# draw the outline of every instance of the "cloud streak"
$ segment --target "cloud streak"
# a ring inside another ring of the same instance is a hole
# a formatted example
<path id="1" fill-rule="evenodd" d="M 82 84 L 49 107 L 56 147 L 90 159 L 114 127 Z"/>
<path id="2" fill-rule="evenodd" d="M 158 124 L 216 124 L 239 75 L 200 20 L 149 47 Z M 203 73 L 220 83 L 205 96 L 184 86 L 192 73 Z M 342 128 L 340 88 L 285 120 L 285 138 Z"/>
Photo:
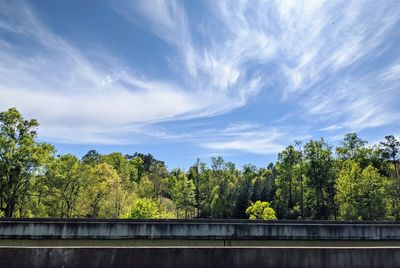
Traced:
<path id="1" fill-rule="evenodd" d="M 42 136 L 54 142 L 115 144 L 141 142 L 142 136 L 172 139 L 176 136 L 188 140 L 196 133 L 199 146 L 213 150 L 235 150 L 258 154 L 271 153 L 280 150 L 286 131 L 276 119 L 256 125 L 232 124 L 229 128 L 210 131 L 200 129 L 189 133 L 159 132 L 157 126 L 161 122 L 214 117 L 256 102 L 261 103 L 274 96 L 276 103 L 289 105 L 296 102 L 296 110 L 284 111 L 278 116 L 297 124 L 306 123 L 309 128 L 328 132 L 338 130 L 359 130 L 391 124 L 400 118 L 398 94 L 400 74 L 400 56 L 394 57 L 400 34 L 396 27 L 400 22 L 400 2 L 394 0 L 368 1 L 294 1 L 288 0 L 272 1 L 226 0 L 201 2 L 204 16 L 198 17 L 181 1 L 148 0 L 128 1 L 122 0 L 109 3 L 132 27 L 139 27 L 157 37 L 172 50 L 164 53 L 170 64 L 164 72 L 168 80 L 153 77 L 139 69 L 131 69 L 125 61 L 109 54 L 77 48 L 70 40 L 54 32 L 44 24 L 29 4 L 24 1 L 3 1 L 0 6 L 0 110 L 16 105 L 25 115 L 38 118 L 42 125 Z M 96 60 L 87 55 L 96 52 Z M 248 130 L 249 125 L 258 131 Z"/>

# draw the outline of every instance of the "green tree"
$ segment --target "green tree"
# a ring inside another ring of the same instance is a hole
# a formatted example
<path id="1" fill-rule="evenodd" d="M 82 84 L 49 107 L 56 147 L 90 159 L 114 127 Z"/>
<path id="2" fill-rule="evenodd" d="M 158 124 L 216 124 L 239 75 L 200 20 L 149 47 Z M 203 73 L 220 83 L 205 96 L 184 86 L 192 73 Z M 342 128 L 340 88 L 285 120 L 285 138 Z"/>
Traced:
<path id="1" fill-rule="evenodd" d="M 39 174 L 41 175 L 34 176 L 31 181 L 31 184 L 28 191 L 24 196 L 24 198 L 19 204 L 17 210 L 15 214 L 16 217 L 26 217 L 24 218 L 33 217 L 49 217 L 49 207 L 45 204 L 49 202 L 46 201 L 53 197 L 51 197 L 48 191 L 48 186 L 46 183 L 44 174 Z"/>
<path id="2" fill-rule="evenodd" d="M 87 182 L 86 180 L 87 172 L 81 162 L 76 156 L 69 154 L 55 158 L 47 167 L 47 171 L 45 175 L 45 183 L 48 188 L 48 196 L 45 200 L 50 216 L 69 217 L 79 216 L 81 212 L 75 210 L 79 208 L 78 203 L 80 200 L 83 188 Z"/>
<path id="3" fill-rule="evenodd" d="M 300 176 L 298 174 L 300 170 L 300 153 L 290 144 L 285 150 L 278 154 L 277 169 L 278 175 L 275 181 L 276 185 L 275 206 L 277 209 L 279 216 L 283 218 L 297 218 L 299 215 L 298 207 L 300 206 L 300 195 L 301 195 L 300 182 L 298 179 Z"/>
<path id="4" fill-rule="evenodd" d="M 38 122 L 34 119 L 30 120 L 25 120 L 16 108 L 12 108 L 7 111 L 0 113 L 0 209 L 6 217 L 10 217 L 14 216 L 15 210 L 19 202 L 23 201 L 28 192 L 31 184 L 32 178 L 40 173 L 42 164 L 54 153 L 54 147 L 48 144 L 36 142 Z"/>
<path id="5" fill-rule="evenodd" d="M 160 197 L 160 193 L 163 191 L 162 186 L 162 181 L 168 176 L 168 172 L 164 164 L 160 162 L 154 162 L 150 165 L 149 170 L 149 178 L 150 178 L 152 182 L 154 187 L 154 192 L 153 190 L 154 195 L 153 197 L 158 201 Z"/>
<path id="6" fill-rule="evenodd" d="M 175 203 L 177 210 L 179 209 L 184 210 L 185 214 L 185 218 L 188 218 L 188 212 L 192 211 L 194 209 L 195 203 L 195 186 L 192 180 L 189 180 L 184 172 L 180 172 L 177 178 L 177 180 L 173 188 L 173 199 Z"/>
<path id="7" fill-rule="evenodd" d="M 339 215 L 341 219 L 346 220 L 356 220 L 360 219 L 359 211 L 360 193 L 360 189 L 359 187 L 361 179 L 361 175 L 362 171 L 358 164 L 353 160 L 346 160 L 342 166 L 339 175 L 337 182 L 337 193 L 335 197 L 337 203 L 339 207 Z"/>
<path id="8" fill-rule="evenodd" d="M 298 181 L 300 185 L 300 216 L 302 220 L 304 217 L 304 187 L 303 160 L 303 152 L 302 141 L 300 140 L 295 140 L 294 142 L 298 149 L 297 151 L 298 155 Z"/>
<path id="9" fill-rule="evenodd" d="M 239 173 L 235 167 L 234 163 L 229 162 L 225 163 L 222 157 L 212 158 L 212 176 L 215 181 L 215 185 L 212 192 L 211 211 L 211 216 L 214 218 L 228 218 L 232 217 L 233 210 L 235 202 L 235 188 L 237 184 Z"/>
<path id="10" fill-rule="evenodd" d="M 199 211 L 200 217 L 207 218 L 211 217 L 212 212 L 211 211 L 211 207 L 213 196 L 213 190 L 215 186 L 215 178 L 214 178 L 212 170 L 208 169 L 206 165 L 207 164 L 200 162 L 200 167 L 198 189 L 199 196 L 198 197 L 198 204 L 200 212 Z"/>
<path id="11" fill-rule="evenodd" d="M 102 163 L 95 166 L 91 169 L 89 174 L 88 179 L 87 187 L 85 188 L 84 197 L 85 198 L 84 203 L 86 210 L 86 215 L 89 217 L 98 217 L 108 213 L 104 212 L 105 203 L 108 199 L 111 192 L 113 191 L 114 187 L 118 187 L 118 184 L 121 183 L 120 179 L 117 173 L 113 168 L 113 167 L 105 163 Z"/>
<path id="12" fill-rule="evenodd" d="M 339 215 L 341 219 L 348 220 L 381 220 L 386 218 L 388 204 L 385 189 L 385 179 L 380 174 L 378 170 L 372 166 L 368 166 L 363 171 L 355 160 L 346 160 L 343 164 L 337 182 L 337 193 L 335 198 L 339 207 Z"/>
<path id="13" fill-rule="evenodd" d="M 270 202 L 274 200 L 275 194 L 275 175 L 273 171 L 269 169 L 261 168 L 260 167 L 257 174 L 252 178 L 253 192 L 251 199 L 252 202 L 256 202 L 258 200 L 264 201 L 268 201 Z"/>
<path id="14" fill-rule="evenodd" d="M 309 218 L 316 219 L 329 219 L 332 215 L 336 216 L 336 205 L 334 201 L 335 192 L 334 188 L 336 180 L 336 176 L 331 148 L 322 138 L 321 140 L 317 141 L 312 140 L 305 144 L 304 149 L 304 172 L 306 176 L 306 182 L 307 192 L 305 197 L 306 199 L 307 213 Z"/>
<path id="15" fill-rule="evenodd" d="M 276 220 L 277 218 L 275 214 L 275 212 L 270 206 L 269 202 L 256 201 L 255 203 L 250 205 L 246 210 L 246 214 L 249 215 L 249 219 L 252 220 L 258 219 L 267 220 Z"/>
<path id="16" fill-rule="evenodd" d="M 349 159 L 356 161 L 359 166 L 363 169 L 370 165 L 371 165 L 378 169 L 382 175 L 387 173 L 387 169 L 382 158 L 382 151 L 377 148 L 373 147 L 369 148 L 365 146 L 369 143 L 368 142 L 360 138 L 357 133 L 349 133 L 345 135 L 345 136 L 340 146 L 336 148 L 336 151 L 338 158 L 339 163 L 336 164 L 339 169 L 342 162 Z"/>
<path id="17" fill-rule="evenodd" d="M 145 197 L 151 198 L 155 196 L 154 193 L 154 185 L 147 175 L 144 175 L 141 179 L 138 185 L 137 194 L 142 198 L 147 198 Z"/>
<path id="18" fill-rule="evenodd" d="M 129 218 L 136 219 L 154 219 L 159 218 L 159 210 L 156 202 L 151 199 L 147 198 L 139 198 L 141 199 L 136 199 L 133 203 L 129 214 Z"/>
<path id="19" fill-rule="evenodd" d="M 124 156 L 127 157 L 129 159 L 130 163 L 134 168 L 136 171 L 136 173 L 132 173 L 138 177 L 131 177 L 131 180 L 133 180 L 138 183 L 141 179 L 144 174 L 144 164 L 143 160 L 139 157 L 129 158 L 129 156 Z"/>
<path id="20" fill-rule="evenodd" d="M 200 181 L 201 183 L 200 176 L 200 159 L 197 159 L 194 165 L 189 168 L 188 174 L 188 178 L 193 181 L 195 188 L 195 206 L 197 214 L 197 217 L 200 217 Z"/>
<path id="21" fill-rule="evenodd" d="M 380 175 L 378 170 L 371 166 L 366 167 L 361 174 L 361 179 L 359 188 L 360 196 L 360 215 L 363 220 L 382 220 L 386 218 L 388 204 L 385 189 L 385 178 Z"/>
<path id="22" fill-rule="evenodd" d="M 111 187 L 106 199 L 103 202 L 100 210 L 98 216 L 104 218 L 120 218 L 129 213 L 130 207 L 133 201 L 136 196 L 133 192 L 129 192 L 124 186 L 121 180 L 117 179 L 110 185 Z"/>
<path id="23" fill-rule="evenodd" d="M 399 153 L 400 147 L 400 141 L 399 141 L 392 135 L 388 135 L 390 136 L 385 136 L 385 141 L 380 142 L 380 144 L 384 153 L 384 156 L 392 161 L 394 169 L 394 174 L 396 178 L 398 176 L 397 165 L 397 154 Z"/>
<path id="24" fill-rule="evenodd" d="M 236 189 L 237 194 L 236 195 L 236 199 L 233 217 L 236 218 L 245 218 L 246 216 L 245 212 L 251 203 L 251 198 L 253 194 L 253 186 L 252 181 L 255 176 L 256 178 L 257 171 L 256 167 L 249 164 L 244 166 L 243 174 L 239 178 Z"/>
<path id="25" fill-rule="evenodd" d="M 130 160 L 121 154 L 123 153 L 117 153 L 115 152 L 113 153 L 101 156 L 101 161 L 108 164 L 113 167 L 118 174 L 121 179 L 124 186 L 128 189 L 132 190 L 133 188 L 134 182 L 135 184 L 138 180 L 138 171 L 136 165 L 135 160 Z"/>
<path id="26" fill-rule="evenodd" d="M 359 137 L 358 137 L 357 133 L 349 133 L 347 134 L 346 134 L 343 141 L 341 142 L 341 146 L 336 148 L 336 151 L 339 157 L 346 160 L 347 159 L 351 159 L 355 160 L 359 155 L 360 154 L 360 150 L 367 144 L 367 141 L 363 140 Z"/>
<path id="27" fill-rule="evenodd" d="M 392 178 L 389 183 L 390 187 L 388 191 L 390 199 L 391 208 L 390 208 L 392 216 L 396 220 L 400 220 L 400 178 L 398 173 L 397 164 L 398 160 L 396 159 L 400 149 L 400 142 L 392 135 L 388 135 L 390 136 L 385 136 L 385 140 L 380 143 L 380 150 L 382 158 L 387 162 L 391 162 L 394 169 L 389 169 L 387 173 L 388 177 Z"/>
<path id="28" fill-rule="evenodd" d="M 82 158 L 83 165 L 84 164 L 89 165 L 93 167 L 101 162 L 101 154 L 100 154 L 95 150 L 89 150 Z"/>

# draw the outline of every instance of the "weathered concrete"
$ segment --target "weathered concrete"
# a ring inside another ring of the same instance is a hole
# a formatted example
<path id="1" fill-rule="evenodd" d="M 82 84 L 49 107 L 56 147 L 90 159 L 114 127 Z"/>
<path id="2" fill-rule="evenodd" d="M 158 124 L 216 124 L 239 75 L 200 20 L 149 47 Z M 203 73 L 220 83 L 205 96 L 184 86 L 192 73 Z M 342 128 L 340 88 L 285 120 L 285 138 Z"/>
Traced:
<path id="1" fill-rule="evenodd" d="M 157 247 L 161 246 L 176 247 L 184 246 L 191 247 L 263 247 L 400 247 L 400 241 L 396 240 L 358 240 L 354 241 L 340 240 L 253 240 L 211 240 L 199 239 L 195 240 L 169 239 L 137 239 L 133 240 L 127 239 L 112 240 L 106 239 L 84 239 L 25 239 L 0 239 L 0 247 L 11 247 L 15 246 L 22 247 L 93 247 Z"/>
<path id="2" fill-rule="evenodd" d="M 159 240 L 167 239 L 190 240 L 223 240 L 227 241 L 242 240 L 308 240 L 359 241 L 381 240 L 400 241 L 400 223 L 394 222 L 344 222 L 282 221 L 271 221 L 225 220 L 157 220 L 142 221 L 124 220 L 99 220 L 77 219 L 6 219 L 2 218 L 0 222 L 0 239 L 73 239 L 90 240 L 94 239 L 107 240 L 122 240 L 152 239 Z"/>
<path id="3" fill-rule="evenodd" d="M 138 268 L 145 267 L 227 267 L 231 268 L 242 267 L 272 267 L 276 268 L 283 267 L 287 268 L 294 267 L 361 267 L 365 268 L 372 267 L 400 267 L 400 248 L 394 248 L 232 248 L 221 247 L 213 248 L 187 248 L 182 247 L 178 248 L 0 248 L 0 267 L 132 267 Z"/>
<path id="4" fill-rule="evenodd" d="M 222 220 L 123 220 L 71 219 L 9 219 L 1 218 L 0 223 L 0 267 L 228 267 L 232 268 L 237 267 L 400 267 L 400 222 L 364 222 L 272 221 Z"/>

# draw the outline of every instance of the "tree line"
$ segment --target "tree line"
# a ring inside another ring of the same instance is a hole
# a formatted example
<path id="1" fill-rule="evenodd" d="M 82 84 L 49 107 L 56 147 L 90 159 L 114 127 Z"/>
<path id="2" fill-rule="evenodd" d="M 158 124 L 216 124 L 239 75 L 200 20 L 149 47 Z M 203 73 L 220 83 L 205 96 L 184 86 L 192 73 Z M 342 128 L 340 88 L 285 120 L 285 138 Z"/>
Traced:
<path id="1" fill-rule="evenodd" d="M 150 154 L 137 153 L 124 155 L 118 152 L 103 155 L 92 149 L 81 158 L 71 154 L 57 155 L 53 145 L 37 141 L 38 121 L 24 119 L 18 109 L 13 108 L 0 113 L 0 217 L 62 217 L 143 218 L 224 218 L 350 220 L 400 220 L 400 183 L 398 154 L 400 143 L 393 135 L 387 136 L 378 145 L 370 146 L 355 133 L 346 134 L 338 147 L 333 148 L 323 138 L 306 142 L 296 141 L 278 154 L 277 161 L 262 168 L 248 164 L 239 169 L 231 162 L 227 162 L 221 157 L 212 157 L 210 166 L 198 160 L 187 170 L 176 169 L 168 170 L 164 162 L 155 158 Z"/>

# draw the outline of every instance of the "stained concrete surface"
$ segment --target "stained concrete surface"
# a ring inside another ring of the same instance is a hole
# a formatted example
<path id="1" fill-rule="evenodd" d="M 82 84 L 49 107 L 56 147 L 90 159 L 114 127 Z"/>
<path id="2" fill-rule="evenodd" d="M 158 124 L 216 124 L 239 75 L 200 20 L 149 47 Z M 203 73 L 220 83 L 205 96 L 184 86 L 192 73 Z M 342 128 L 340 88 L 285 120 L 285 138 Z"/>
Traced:
<path id="1" fill-rule="evenodd" d="M 400 267 L 400 222 L 395 222 L 280 221 L 218 220 L 109 220 L 87 219 L 12 219 L 0 218 L 0 267 L 216 267 Z"/>
<path id="2" fill-rule="evenodd" d="M 294 267 L 322 267 L 326 268 L 333 267 L 361 267 L 365 268 L 372 267 L 400 267 L 400 248 L 394 248 L 266 248 L 209 247 L 204 248 L 178 247 L 117 248 L 0 248 L 0 267 L 7 267 L 114 267 L 133 267 L 137 268 L 152 267 L 227 267 L 231 268 L 242 267 L 272 267 L 276 268 L 283 267 L 287 268 Z"/>
<path id="3" fill-rule="evenodd" d="M 371 222 L 367 223 L 351 222 L 344 223 L 338 222 L 314 222 L 310 221 L 296 222 L 228 221 L 194 221 L 144 221 L 90 220 L 42 219 L 41 221 L 28 219 L 13 220 L 0 219 L 0 239 L 108 239 L 112 240 L 125 239 L 170 239 L 193 240 L 203 239 L 208 240 L 400 240 L 400 223 Z"/>

